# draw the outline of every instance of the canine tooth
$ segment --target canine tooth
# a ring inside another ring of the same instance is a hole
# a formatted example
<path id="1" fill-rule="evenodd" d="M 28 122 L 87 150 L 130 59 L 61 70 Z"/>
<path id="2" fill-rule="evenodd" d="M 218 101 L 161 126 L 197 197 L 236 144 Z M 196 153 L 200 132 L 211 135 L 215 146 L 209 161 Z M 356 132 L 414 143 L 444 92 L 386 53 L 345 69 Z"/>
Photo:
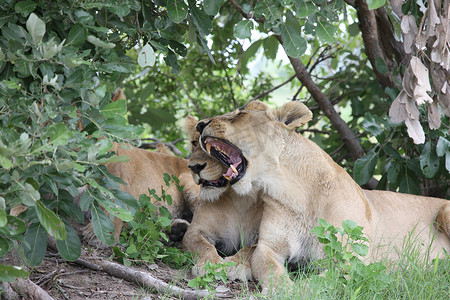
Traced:
<path id="1" fill-rule="evenodd" d="M 212 145 L 209 143 L 206 144 L 206 149 L 208 154 L 211 154 L 211 149 Z"/>
<path id="2" fill-rule="evenodd" d="M 225 176 L 223 177 L 229 181 L 231 181 L 231 177 L 229 176 Z"/>
<path id="3" fill-rule="evenodd" d="M 238 172 L 236 168 L 232 165 L 230 165 L 230 167 L 235 175 L 236 174 L 238 173 Z"/>

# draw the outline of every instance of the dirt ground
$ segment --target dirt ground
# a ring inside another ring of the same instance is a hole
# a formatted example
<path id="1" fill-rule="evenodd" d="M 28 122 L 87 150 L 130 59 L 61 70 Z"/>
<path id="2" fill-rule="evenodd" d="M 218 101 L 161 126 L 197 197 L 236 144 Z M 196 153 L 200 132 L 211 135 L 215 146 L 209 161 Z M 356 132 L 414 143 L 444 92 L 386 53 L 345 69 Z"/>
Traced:
<path id="1" fill-rule="evenodd" d="M 32 270 L 30 274 L 29 279 L 46 291 L 49 295 L 55 299 L 145 299 L 177 299 L 175 297 L 158 293 L 150 288 L 141 286 L 135 282 L 129 281 L 125 279 L 121 279 L 101 271 L 95 271 L 76 263 L 63 261 L 57 253 L 49 247 L 43 262 Z M 138 266 L 132 266 L 133 269 L 144 271 L 161 280 L 166 283 L 172 284 L 180 288 L 191 290 L 187 285 L 188 281 L 193 278 L 189 269 L 185 269 L 177 270 L 161 263 L 153 264 L 149 263 Z M 112 248 L 100 250 L 87 246 L 83 243 L 82 252 L 80 259 L 84 261 L 109 260 L 112 253 Z M 231 293 L 231 298 L 237 298 L 243 283 L 239 282 L 228 282 L 225 286 L 220 282 L 215 286 L 224 289 Z M 20 264 L 17 256 L 13 254 L 3 258 L 0 262 L 1 264 L 14 265 Z M 251 291 L 256 289 L 254 283 L 248 283 L 246 289 Z"/>

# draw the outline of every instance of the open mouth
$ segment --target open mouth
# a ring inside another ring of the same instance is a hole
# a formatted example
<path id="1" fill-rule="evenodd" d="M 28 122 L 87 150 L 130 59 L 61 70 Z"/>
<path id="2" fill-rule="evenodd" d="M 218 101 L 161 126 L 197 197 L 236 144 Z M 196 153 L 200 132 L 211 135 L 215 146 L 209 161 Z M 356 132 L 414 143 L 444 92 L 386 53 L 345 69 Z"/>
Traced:
<path id="1" fill-rule="evenodd" d="M 212 187 L 216 188 L 225 187 L 228 183 L 229 181 L 222 176 L 217 180 L 210 180 L 200 179 L 200 180 L 199 184 L 204 187 Z"/>
<path id="2" fill-rule="evenodd" d="M 203 151 L 216 158 L 228 168 L 227 171 L 217 182 L 221 182 L 222 184 L 222 179 L 225 186 L 228 181 L 231 184 L 233 184 L 240 180 L 244 175 L 246 171 L 247 166 L 247 162 L 243 155 L 241 150 L 227 141 L 218 138 L 208 137 L 200 137 L 199 142 Z"/>

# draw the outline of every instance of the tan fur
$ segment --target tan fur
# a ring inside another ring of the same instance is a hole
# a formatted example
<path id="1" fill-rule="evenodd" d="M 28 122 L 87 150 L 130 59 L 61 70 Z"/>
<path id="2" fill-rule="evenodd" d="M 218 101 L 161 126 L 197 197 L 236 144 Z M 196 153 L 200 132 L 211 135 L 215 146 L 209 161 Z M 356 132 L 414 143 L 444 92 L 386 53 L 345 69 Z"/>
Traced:
<path id="1" fill-rule="evenodd" d="M 231 186 L 238 195 L 252 194 L 257 190 L 261 191 L 264 204 L 264 209 L 259 232 L 259 240 L 251 259 L 253 276 L 262 282 L 264 288 L 269 288 L 271 280 L 289 280 L 283 266 L 286 260 L 293 262 L 306 262 L 323 257 L 322 246 L 310 232 L 311 228 L 318 225 L 318 219 L 322 218 L 336 226 L 341 226 L 342 221 L 349 219 L 364 227 L 365 234 L 369 237 L 371 250 L 367 259 L 372 260 L 386 257 L 395 258 L 401 251 L 403 241 L 411 233 L 423 244 L 422 251 L 430 244 L 430 240 L 434 238 L 430 253 L 434 257 L 444 249 L 450 253 L 450 202 L 442 199 L 382 191 L 367 191 L 360 188 L 347 172 L 333 161 L 330 156 L 314 143 L 295 132 L 296 128 L 308 122 L 313 115 L 302 103 L 290 102 L 277 109 L 269 109 L 263 104 L 250 104 L 244 111 L 237 111 L 209 119 L 202 132 L 202 136 L 220 138 L 228 141 L 239 148 L 248 162 L 248 168 L 242 179 Z M 208 191 L 209 198 L 221 197 L 222 190 Z M 216 162 L 216 168 L 222 168 L 220 163 Z"/>
<path id="2" fill-rule="evenodd" d="M 123 155 L 129 157 L 129 161 L 124 163 L 110 163 L 106 165 L 109 173 L 121 178 L 127 185 L 120 185 L 121 190 L 126 192 L 139 200 L 139 194 L 149 194 L 148 189 L 155 189 L 158 195 L 161 193 L 161 187 L 166 187 L 163 177 L 164 173 L 177 176 L 184 188 L 181 194 L 175 186 L 170 187 L 166 192 L 172 196 L 173 204 L 167 207 L 172 215 L 173 219 L 183 219 L 193 211 L 197 200 L 199 187 L 193 181 L 187 164 L 188 160 L 166 153 L 166 147 L 159 147 L 160 152 L 156 152 L 145 150 L 127 145 L 122 145 L 114 143 L 112 150 L 118 155 Z M 120 219 L 114 217 L 115 235 L 117 241 L 122 229 L 123 223 Z M 158 205 L 166 205 L 163 203 L 158 203 Z"/>
<path id="3" fill-rule="evenodd" d="M 183 245 L 184 249 L 196 254 L 193 271 L 194 275 L 205 273 L 203 267 L 207 261 L 214 263 L 219 263 L 225 260 L 237 263 L 235 267 L 228 269 L 228 276 L 230 280 L 237 279 L 245 280 L 252 279 L 249 258 L 254 248 L 252 246 L 257 242 L 259 224 L 262 214 L 262 201 L 257 192 L 242 196 L 238 195 L 228 187 L 224 187 L 220 197 L 213 199 L 208 196 L 208 187 L 202 187 L 199 206 L 195 209 L 192 221 L 183 239 Z M 226 171 L 224 166 L 216 165 L 212 158 L 203 152 L 198 144 L 199 133 L 194 129 L 197 121 L 194 117 L 188 117 L 185 124 L 186 130 L 192 140 L 192 153 L 189 163 L 190 167 L 199 163 L 207 165 L 199 173 L 191 172 L 195 180 L 199 184 L 200 179 L 215 180 L 222 176 Z M 216 247 L 226 255 L 239 251 L 234 255 L 224 259 L 218 254 Z"/>

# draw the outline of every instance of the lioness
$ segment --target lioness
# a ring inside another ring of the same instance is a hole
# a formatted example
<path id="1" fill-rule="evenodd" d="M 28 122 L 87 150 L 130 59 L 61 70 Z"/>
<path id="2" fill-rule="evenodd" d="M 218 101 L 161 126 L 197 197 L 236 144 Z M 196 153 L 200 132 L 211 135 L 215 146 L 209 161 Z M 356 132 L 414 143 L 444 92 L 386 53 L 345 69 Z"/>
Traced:
<path id="1" fill-rule="evenodd" d="M 290 102 L 277 109 L 270 109 L 262 102 L 252 102 L 244 109 L 200 121 L 196 126 L 200 134 L 199 142 L 204 151 L 218 159 L 208 161 L 208 166 L 216 161 L 216 168 L 222 170 L 224 164 L 227 168 L 226 177 L 235 192 L 240 195 L 254 193 L 255 189 L 262 191 L 264 207 L 259 233 L 259 240 L 251 259 L 253 276 L 262 283 L 263 288 L 267 291 L 271 281 L 285 280 L 290 283 L 283 266 L 286 259 L 292 262 L 306 262 L 323 257 L 323 250 L 317 239 L 310 232 L 313 227 L 318 225 L 318 219 L 322 218 L 339 227 L 343 221 L 349 219 L 364 227 L 365 234 L 369 237 L 371 250 L 368 256 L 371 261 L 389 253 L 393 257 L 402 245 L 403 240 L 411 232 L 417 235 L 417 239 L 425 245 L 423 251 L 433 239 L 430 251 L 433 257 L 443 249 L 450 253 L 450 202 L 442 199 L 382 191 L 368 191 L 361 189 L 345 170 L 335 163 L 329 155 L 313 142 L 297 133 L 295 129 L 307 123 L 312 117 L 311 111 L 303 104 L 296 102 Z M 209 189 L 208 194 L 210 198 L 218 198 L 224 189 Z M 189 165 L 192 169 L 201 167 L 204 162 L 200 161 L 196 166 Z"/>
<path id="2" fill-rule="evenodd" d="M 236 262 L 236 266 L 228 269 L 228 277 L 231 281 L 237 278 L 243 280 L 252 279 L 249 258 L 252 251 L 251 247 L 257 242 L 258 231 L 262 214 L 262 201 L 257 191 L 242 196 L 237 194 L 229 187 L 228 182 L 223 177 L 227 170 L 224 165 L 218 165 L 210 161 L 215 159 L 203 152 L 198 143 L 199 134 L 195 127 L 198 120 L 193 117 L 187 117 L 185 124 L 186 130 L 191 139 L 191 150 L 192 154 L 189 163 L 195 182 L 202 186 L 198 206 L 194 212 L 192 221 L 183 239 L 183 249 L 197 254 L 193 273 L 202 275 L 204 271 L 203 267 L 207 261 L 214 263 L 219 263 L 223 261 L 216 248 L 225 255 L 229 255 L 238 251 L 235 255 L 227 257 L 225 261 Z M 214 197 L 217 189 L 222 191 L 220 197 Z M 209 190 L 213 190 L 213 197 L 209 195 Z"/>
<path id="3" fill-rule="evenodd" d="M 108 172 L 122 179 L 127 185 L 120 184 L 120 189 L 138 199 L 140 194 L 148 194 L 149 189 L 154 189 L 159 193 L 161 187 L 166 187 L 163 177 L 164 173 L 177 176 L 180 181 L 180 185 L 184 187 L 182 193 L 174 186 L 170 187 L 166 192 L 172 196 L 172 205 L 167 206 L 174 220 L 181 219 L 190 220 L 198 197 L 199 188 L 193 180 L 189 169 L 187 160 L 170 154 L 166 148 L 158 146 L 157 151 L 150 151 L 130 146 L 113 143 L 113 148 L 109 151 L 113 151 L 118 155 L 128 156 L 130 161 L 122 163 L 116 162 L 106 164 Z M 94 246 L 100 246 L 99 242 L 94 236 L 91 223 L 86 228 L 83 233 L 86 239 Z M 116 217 L 113 221 L 115 229 L 115 240 L 118 241 L 123 225 L 123 221 Z M 181 238 L 176 236 L 178 233 L 172 232 L 171 240 Z M 164 205 L 164 203 L 158 203 L 158 205 Z"/>

